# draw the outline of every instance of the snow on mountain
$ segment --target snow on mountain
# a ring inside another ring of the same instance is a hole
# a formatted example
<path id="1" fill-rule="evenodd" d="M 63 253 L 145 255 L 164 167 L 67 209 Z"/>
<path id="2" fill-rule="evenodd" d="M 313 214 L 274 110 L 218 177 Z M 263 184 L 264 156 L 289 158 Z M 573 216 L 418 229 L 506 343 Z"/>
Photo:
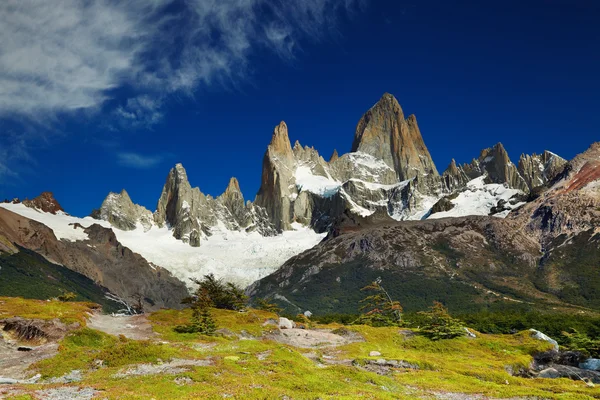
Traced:
<path id="1" fill-rule="evenodd" d="M 518 194 L 523 194 L 521 190 L 508 188 L 505 184 L 485 184 L 485 175 L 472 180 L 467 183 L 466 189 L 459 193 L 455 198 L 450 200 L 454 207 L 447 211 L 437 212 L 427 217 L 430 219 L 449 217 L 458 217 L 472 215 L 489 215 L 492 208 L 497 206 L 500 201 L 504 202 L 507 209 L 493 216 L 504 217 L 513 209 L 525 203 L 516 201 L 513 205 L 508 201 Z"/>
<path id="2" fill-rule="evenodd" d="M 301 165 L 297 167 L 294 175 L 298 191 L 307 191 L 327 198 L 332 196 L 337 193 L 342 185 L 342 183 L 331 178 L 319 175 L 314 175 L 308 166 Z"/>
<path id="3" fill-rule="evenodd" d="M 171 230 L 166 227 L 160 228 L 154 225 L 147 231 L 140 223 L 137 228 L 129 231 L 117 229 L 108 222 L 94 219 L 90 217 L 80 218 L 61 213 L 55 215 L 38 211 L 20 204 L 1 203 L 0 206 L 18 214 L 44 224 L 53 230 L 58 239 L 63 239 L 72 241 L 89 239 L 81 228 L 76 228 L 76 223 L 86 228 L 95 223 L 113 230 L 118 239 L 123 245 L 140 254 L 148 261 L 169 270 L 173 275 L 189 284 L 189 278 L 212 273 L 217 277 L 244 286 L 273 272 L 284 262 L 293 256 L 311 248 L 323 239 L 324 234 L 318 234 L 309 228 L 293 224 L 294 229 L 273 237 L 266 237 L 256 232 L 249 233 L 228 230 L 221 224 L 213 229 L 211 236 L 204 240 L 201 247 L 192 247 L 174 237 Z"/>

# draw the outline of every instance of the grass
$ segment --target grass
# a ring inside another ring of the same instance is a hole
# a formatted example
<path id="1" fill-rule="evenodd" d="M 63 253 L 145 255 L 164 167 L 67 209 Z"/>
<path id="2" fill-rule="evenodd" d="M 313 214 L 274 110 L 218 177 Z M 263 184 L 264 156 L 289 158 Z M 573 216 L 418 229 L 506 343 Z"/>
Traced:
<path id="1" fill-rule="evenodd" d="M 47 320 L 58 319 L 62 322 L 67 323 L 79 323 L 85 326 L 86 319 L 86 315 L 94 310 L 100 308 L 97 304 L 85 302 L 63 302 L 55 300 L 37 300 L 25 299 L 17 297 L 0 297 L 0 319 L 15 317 L 17 316 L 28 319 L 38 319 Z"/>
<path id="2" fill-rule="evenodd" d="M 587 399 L 600 398 L 600 389 L 586 387 L 584 383 L 565 379 L 529 379 L 513 376 L 506 371 L 527 368 L 532 360 L 532 354 L 549 349 L 549 344 L 531 338 L 528 332 L 509 335 L 479 335 L 474 339 L 466 338 L 432 341 L 409 330 L 397 328 L 376 328 L 365 326 L 321 325 L 317 327 L 330 329 L 343 328 L 361 336 L 366 340 L 334 348 L 304 349 L 278 343 L 260 336 L 273 327 L 262 323 L 277 316 L 268 312 L 253 310 L 243 313 L 221 310 L 213 311 L 218 328 L 224 328 L 233 333 L 256 336 L 249 340 L 230 335 L 213 337 L 175 333 L 172 328 L 188 321 L 190 311 L 162 310 L 148 316 L 160 339 L 153 341 L 137 341 L 113 336 L 84 327 L 77 329 L 62 340 L 57 356 L 32 365 L 32 373 L 38 372 L 46 376 L 60 376 L 77 368 L 84 372 L 84 380 L 75 384 L 80 387 L 92 387 L 100 391 L 100 398 L 117 399 L 220 399 L 224 398 L 245 399 L 328 399 L 409 399 L 441 392 L 476 394 L 497 398 L 530 397 L 549 399 Z M 211 360 L 211 366 L 190 368 L 172 375 L 164 374 L 119 378 L 114 375 L 136 364 L 165 362 L 173 358 Z M 358 365 L 372 359 L 403 360 L 419 366 L 418 370 L 399 370 L 388 375 L 379 375 L 348 363 L 341 365 L 324 365 L 308 357 L 308 353 L 321 360 L 355 360 Z M 51 303 L 2 298 L 0 316 L 9 308 L 21 316 L 38 315 L 31 310 L 40 310 L 56 316 L 58 312 Z M 82 313 L 83 305 L 79 303 L 61 303 L 62 314 L 74 319 Z M 24 395 L 16 398 L 26 398 L 27 392 L 38 390 L 40 385 L 21 385 Z M 380 351 L 381 357 L 368 357 L 372 350 Z M 100 368 L 97 360 L 103 361 Z"/>

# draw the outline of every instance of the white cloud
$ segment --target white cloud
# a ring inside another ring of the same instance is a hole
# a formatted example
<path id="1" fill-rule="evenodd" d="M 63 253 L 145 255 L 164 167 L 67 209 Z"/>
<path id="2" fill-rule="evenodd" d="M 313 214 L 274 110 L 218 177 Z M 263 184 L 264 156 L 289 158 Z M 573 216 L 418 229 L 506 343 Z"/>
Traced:
<path id="1" fill-rule="evenodd" d="M 200 86 L 235 81 L 245 76 L 251 54 L 258 47 L 268 47 L 283 57 L 291 57 L 303 36 L 316 40 L 333 27 L 341 9 L 352 10 L 360 0 L 313 0 L 291 1 L 256 0 L 130 0 L 126 1 L 106 0 L 81 1 L 77 0 L 2 0 L 0 7 L 0 118 L 25 118 L 41 120 L 59 113 L 80 109 L 95 109 L 113 97 L 111 91 L 125 85 L 134 91 L 133 98 L 111 112 L 138 126 L 146 126 L 161 119 L 160 107 L 166 95 L 179 91 L 191 94 Z M 148 99 L 154 99 L 155 104 L 147 105 Z"/>
<path id="2" fill-rule="evenodd" d="M 151 168 L 157 165 L 163 161 L 164 157 L 159 155 L 144 155 L 136 153 L 130 152 L 125 152 L 117 154 L 117 162 L 122 166 L 135 168 L 142 169 Z"/>

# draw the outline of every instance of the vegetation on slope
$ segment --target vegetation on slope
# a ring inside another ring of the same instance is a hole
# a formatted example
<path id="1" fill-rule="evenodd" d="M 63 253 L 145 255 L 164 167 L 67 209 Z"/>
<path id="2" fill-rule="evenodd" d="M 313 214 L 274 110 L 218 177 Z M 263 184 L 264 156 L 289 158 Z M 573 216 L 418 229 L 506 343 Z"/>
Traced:
<path id="1" fill-rule="evenodd" d="M 23 248 L 19 248 L 19 252 L 12 254 L 0 253 L 0 296 L 18 296 L 26 298 L 43 300 L 55 298 L 65 293 L 71 292 L 76 294 L 75 301 L 88 301 L 100 304 L 108 312 L 117 311 L 119 304 L 105 298 L 106 289 L 98 285 L 85 276 L 62 266 L 51 263 L 41 255 Z"/>
<path id="2" fill-rule="evenodd" d="M 60 376 L 73 369 L 81 369 L 84 380 L 67 385 L 96 389 L 100 398 L 117 399 L 188 399 L 195 398 L 212 399 L 225 398 L 248 399 L 357 399 L 403 399 L 460 393 L 502 398 L 517 397 L 535 397 L 547 399 L 585 399 L 600 398 L 600 389 L 586 386 L 584 382 L 564 379 L 527 379 L 509 374 L 529 367 L 534 353 L 548 350 L 549 344 L 532 338 L 527 331 L 509 335 L 490 335 L 478 334 L 477 338 L 458 337 L 453 339 L 435 341 L 415 333 L 413 329 L 386 327 L 321 325 L 317 328 L 357 335 L 365 340 L 336 347 L 301 348 L 271 340 L 270 332 L 278 329 L 264 322 L 277 317 L 270 312 L 250 309 L 245 312 L 215 309 L 211 312 L 222 335 L 212 337 L 187 333 L 177 333 L 173 328 L 190 320 L 192 310 L 162 310 L 148 316 L 159 337 L 150 341 L 138 341 L 112 336 L 83 327 L 62 339 L 59 355 L 32 366 L 32 373 L 39 372 L 46 376 Z M 69 318 L 83 318 L 88 305 L 77 303 L 60 303 L 66 310 L 57 311 L 54 302 L 1 298 L 0 318 L 23 310 L 23 316 L 68 314 Z M 205 360 L 205 366 L 193 366 L 167 373 L 144 375 L 120 375 L 143 363 L 160 366 L 172 359 Z M 403 361 L 417 368 L 396 368 L 378 373 L 367 368 L 379 358 Z M 32 395 L 36 391 L 49 385 L 17 385 L 21 397 Z M 377 351 L 381 355 L 370 357 L 371 351 Z"/>

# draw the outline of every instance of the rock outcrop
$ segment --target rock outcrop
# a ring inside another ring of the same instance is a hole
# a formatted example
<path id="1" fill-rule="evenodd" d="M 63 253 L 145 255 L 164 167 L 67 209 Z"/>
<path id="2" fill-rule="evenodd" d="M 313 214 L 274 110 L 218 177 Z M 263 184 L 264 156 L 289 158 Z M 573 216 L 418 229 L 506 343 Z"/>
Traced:
<path id="1" fill-rule="evenodd" d="M 535 154 L 529 155 L 522 154 L 518 164 L 518 170 L 520 174 L 524 179 L 527 184 L 529 189 L 532 190 L 551 181 L 562 172 L 567 162 L 565 159 L 549 151 L 545 151 L 540 155 Z"/>
<path id="2" fill-rule="evenodd" d="M 127 192 L 123 189 L 120 193 L 115 193 L 111 192 L 105 199 L 99 209 L 93 211 L 91 215 L 94 218 L 104 220 L 109 222 L 114 226 L 119 229 L 127 231 L 136 229 L 139 223 L 143 227 L 144 231 L 148 231 L 153 225 L 153 213 L 144 207 L 133 203 Z"/>
<path id="3" fill-rule="evenodd" d="M 24 199 L 23 204 L 28 207 L 37 209 L 41 211 L 46 212 L 53 214 L 60 212 L 64 212 L 64 210 L 58 202 L 54 197 L 52 192 L 43 192 L 37 197 L 31 200 Z"/>

